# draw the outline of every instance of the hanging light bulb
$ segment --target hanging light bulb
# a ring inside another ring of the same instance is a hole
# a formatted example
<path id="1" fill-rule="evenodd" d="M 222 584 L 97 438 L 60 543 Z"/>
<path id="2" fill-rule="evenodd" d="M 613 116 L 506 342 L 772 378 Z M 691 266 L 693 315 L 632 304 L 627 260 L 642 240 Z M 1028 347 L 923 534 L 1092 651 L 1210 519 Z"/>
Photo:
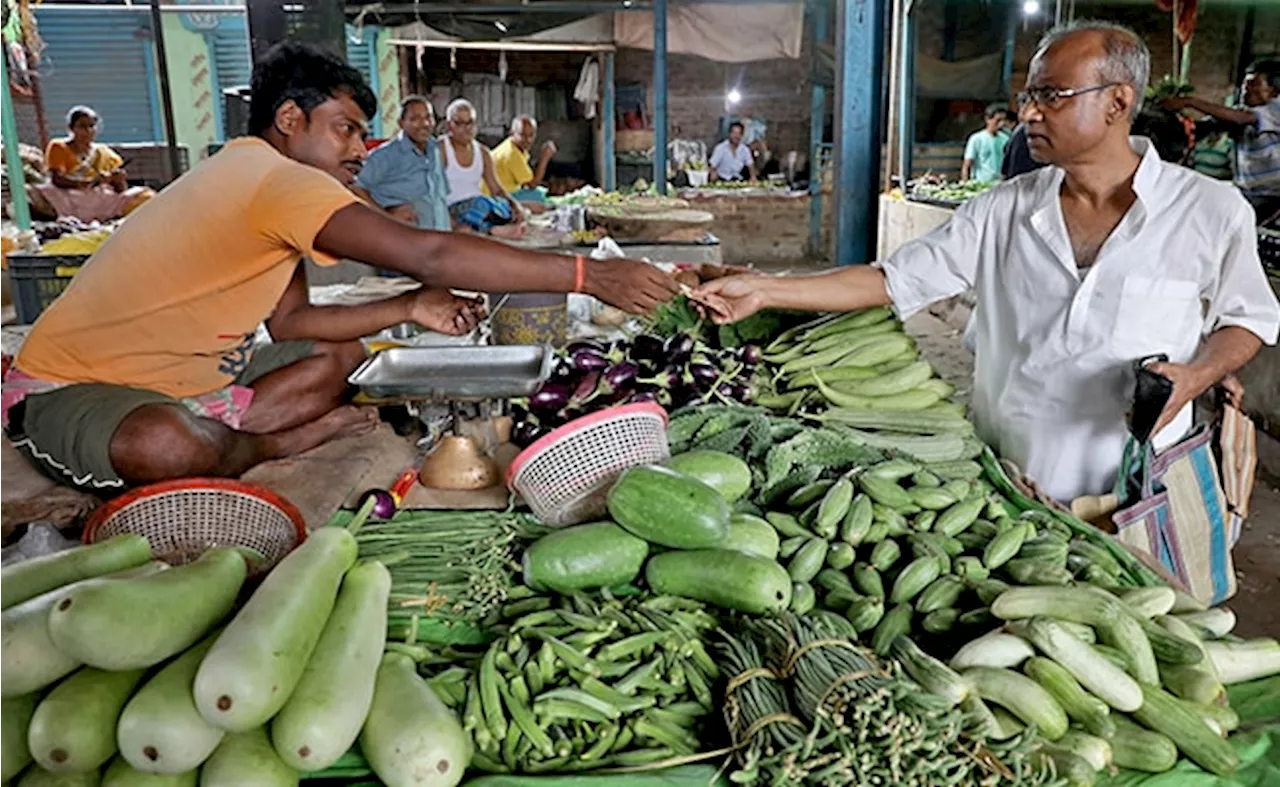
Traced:
<path id="1" fill-rule="evenodd" d="M 727 95 L 727 101 L 731 104 L 736 104 L 741 101 L 742 97 L 740 91 L 735 88 L 730 90 Z"/>
<path id="2" fill-rule="evenodd" d="M 1025 0 L 1022 5 L 1023 14 L 1026 16 L 1033 16 L 1038 15 L 1041 9 L 1040 3 L 1036 0 Z"/>

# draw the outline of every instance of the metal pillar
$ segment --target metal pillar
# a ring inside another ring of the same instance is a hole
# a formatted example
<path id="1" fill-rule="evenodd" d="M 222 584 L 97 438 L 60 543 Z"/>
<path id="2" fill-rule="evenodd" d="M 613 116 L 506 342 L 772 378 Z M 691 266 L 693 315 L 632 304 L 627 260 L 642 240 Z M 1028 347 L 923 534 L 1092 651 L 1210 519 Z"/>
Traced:
<path id="1" fill-rule="evenodd" d="M 836 129 L 835 139 L 836 195 L 835 228 L 836 235 L 835 262 L 839 265 L 868 262 L 874 259 L 881 147 L 881 78 L 884 59 L 884 0 L 837 0 Z"/>
<path id="2" fill-rule="evenodd" d="M 1007 13 L 1004 46 L 1002 58 L 1002 91 L 1006 101 L 1013 96 L 1012 83 L 1012 75 L 1014 60 L 1018 21 L 1018 6 L 1015 0 L 1011 0 Z"/>
<path id="3" fill-rule="evenodd" d="M 4 100 L 0 109 L 0 134 L 3 138 L 3 146 L 10 186 L 14 220 L 20 229 L 27 230 L 31 228 L 31 218 L 25 188 L 25 179 L 20 152 L 14 102 L 7 73 L 6 57 L 0 52 L 0 80 L 4 87 Z"/>
<path id="4" fill-rule="evenodd" d="M 810 238 L 809 242 L 810 254 L 818 258 L 822 258 L 821 236 L 822 201 L 823 197 L 820 161 L 822 144 L 824 137 L 825 113 L 825 87 L 815 81 L 811 89 L 810 164 L 809 192 L 811 197 L 810 206 Z M 815 53 L 818 46 L 826 41 L 828 34 L 828 8 L 825 4 L 819 3 L 810 7 L 814 49 Z"/>
<path id="5" fill-rule="evenodd" d="M 654 77 L 653 81 L 654 97 L 654 161 L 653 178 L 659 195 L 665 195 L 667 183 L 668 88 L 667 73 L 667 0 L 653 0 L 654 53 Z"/>
<path id="6" fill-rule="evenodd" d="M 181 164 L 177 145 L 176 130 L 168 70 L 168 64 L 161 11 L 160 0 L 150 0 L 150 16 L 156 55 L 156 70 L 158 74 L 166 144 L 168 165 L 167 180 L 171 182 L 181 175 Z"/>
<path id="7" fill-rule="evenodd" d="M 915 76 L 916 42 L 913 12 L 914 8 L 914 0 L 904 0 L 902 11 L 902 23 L 900 47 L 898 110 L 898 136 L 899 173 L 903 188 L 911 178 L 915 128 Z"/>
<path id="8" fill-rule="evenodd" d="M 604 52 L 603 97 L 601 111 L 603 146 L 603 187 L 605 191 L 613 191 L 616 187 L 616 111 L 615 52 Z"/>

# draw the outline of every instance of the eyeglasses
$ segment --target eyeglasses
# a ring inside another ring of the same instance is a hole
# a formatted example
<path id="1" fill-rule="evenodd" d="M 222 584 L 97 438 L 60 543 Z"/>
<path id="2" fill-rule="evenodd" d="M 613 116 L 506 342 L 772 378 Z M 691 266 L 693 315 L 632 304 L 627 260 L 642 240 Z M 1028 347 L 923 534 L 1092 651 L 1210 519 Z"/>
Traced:
<path id="1" fill-rule="evenodd" d="M 475 125 L 474 119 L 466 121 L 450 120 L 449 122 L 454 125 L 462 127 L 470 127 Z"/>
<path id="2" fill-rule="evenodd" d="M 1122 83 L 1107 83 L 1088 87 L 1068 89 L 1060 89 L 1052 87 L 1045 87 L 1033 88 L 1020 93 L 1016 97 L 1019 108 L 1024 108 L 1032 102 L 1043 108 L 1056 109 L 1068 99 L 1081 95 L 1106 89 L 1110 87 L 1117 86 Z"/>

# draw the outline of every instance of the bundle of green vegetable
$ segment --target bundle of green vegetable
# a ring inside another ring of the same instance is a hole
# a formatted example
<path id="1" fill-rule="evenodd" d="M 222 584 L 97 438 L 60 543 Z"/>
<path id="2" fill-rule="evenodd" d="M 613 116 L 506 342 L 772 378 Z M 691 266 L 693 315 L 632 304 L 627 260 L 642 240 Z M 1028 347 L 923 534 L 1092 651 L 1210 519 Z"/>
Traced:
<path id="1" fill-rule="evenodd" d="M 478 624 L 493 613 L 505 602 L 518 570 L 516 562 L 524 545 L 547 531 L 532 515 L 481 511 L 403 511 L 389 520 L 367 522 L 357 533 L 360 558 L 384 560 L 390 571 L 392 583 L 387 617 L 389 638 L 397 640 L 431 640 L 439 632 L 431 626 L 431 622 Z M 334 523 L 346 522 L 346 514 L 341 514 Z"/>
<path id="2" fill-rule="evenodd" d="M 464 691 L 462 723 L 476 745 L 472 764 L 481 770 L 500 773 L 567 773 L 615 767 L 660 766 L 666 760 L 699 752 L 703 721 L 716 708 L 711 687 L 719 679 L 719 669 L 708 653 L 702 637 L 718 623 L 701 604 L 673 597 L 621 600 L 604 591 L 598 599 L 576 594 L 507 622 L 504 635 L 490 646 Z"/>
<path id="3" fill-rule="evenodd" d="M 977 721 L 956 704 L 968 688 L 954 673 L 944 679 L 952 688 L 939 688 L 909 679 L 895 662 L 882 660 L 856 643 L 856 633 L 844 618 L 823 613 L 802 617 L 789 615 L 780 620 L 742 622 L 733 633 L 723 633 L 722 656 L 727 678 L 724 717 L 733 741 L 738 769 L 729 776 L 736 783 L 800 784 L 993 785 L 1002 783 L 1035 785 L 1053 782 L 1054 769 L 1034 752 L 1034 734 L 1025 734 L 1000 742 L 989 739 Z M 940 663 L 935 669 L 949 673 Z"/>

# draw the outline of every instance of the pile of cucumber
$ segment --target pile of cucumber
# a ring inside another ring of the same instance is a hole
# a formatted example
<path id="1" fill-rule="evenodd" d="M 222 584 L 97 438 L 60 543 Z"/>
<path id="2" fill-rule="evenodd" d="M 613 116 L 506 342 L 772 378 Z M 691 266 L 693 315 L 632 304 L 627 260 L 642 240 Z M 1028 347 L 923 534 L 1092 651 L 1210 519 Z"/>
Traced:
<path id="1" fill-rule="evenodd" d="M 246 576 L 246 557 L 235 549 L 211 548 L 193 563 L 173 568 L 152 560 L 148 541 L 133 534 L 22 563 L 3 571 L 3 671 L 3 779 L 28 787 L 43 785 L 297 785 L 302 771 L 323 771 L 360 739 L 366 757 L 387 786 L 427 785 L 454 787 L 468 765 L 469 747 L 456 718 L 417 675 L 412 662 L 384 651 L 390 576 L 380 562 L 357 562 L 355 537 L 343 528 L 318 529 L 273 569 L 240 609 L 235 611 Z"/>

